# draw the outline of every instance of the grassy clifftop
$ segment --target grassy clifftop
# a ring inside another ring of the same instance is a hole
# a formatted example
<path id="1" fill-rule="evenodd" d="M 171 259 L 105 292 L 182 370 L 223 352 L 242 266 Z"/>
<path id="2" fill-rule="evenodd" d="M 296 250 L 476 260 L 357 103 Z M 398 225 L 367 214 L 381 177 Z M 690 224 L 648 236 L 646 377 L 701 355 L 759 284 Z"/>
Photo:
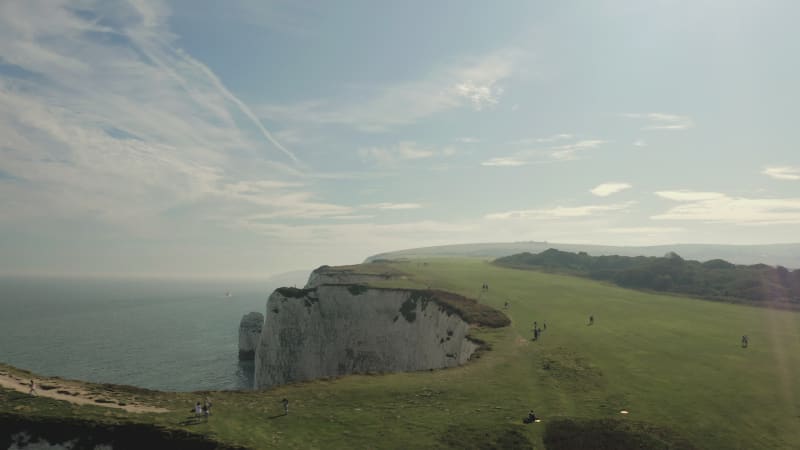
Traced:
<path id="1" fill-rule="evenodd" d="M 107 423 L 143 424 L 195 434 L 226 446 L 254 448 L 584 448 L 587 441 L 596 448 L 647 448 L 792 449 L 800 447 L 800 392 L 795 383 L 800 377 L 800 313 L 722 303 L 629 290 L 584 278 L 501 267 L 477 260 L 437 259 L 392 264 L 407 277 L 377 282 L 396 287 L 438 290 L 478 299 L 479 303 L 500 310 L 507 301 L 511 325 L 499 328 L 482 327 L 474 333 L 493 347 L 478 360 L 454 369 L 372 376 L 361 375 L 289 385 L 262 392 L 171 393 L 150 391 L 133 393 L 136 402 L 168 409 L 163 413 L 133 413 L 98 405 L 77 405 L 0 390 L 0 413 L 36 419 L 71 418 Z M 214 403 L 214 412 L 208 421 L 193 418 L 188 409 L 208 394 Z M 531 341 L 533 321 L 548 325 L 540 340 Z M 532 408 L 543 422 L 524 426 L 520 420 Z M 282 416 L 281 398 L 290 399 L 290 416 Z M 742 334 L 750 335 L 750 347 L 742 349 L 738 342 Z M 596 317 L 593 325 L 588 325 L 588 315 Z M 86 389 L 101 387 L 86 383 Z M 485 282 L 491 290 L 480 289 Z"/>

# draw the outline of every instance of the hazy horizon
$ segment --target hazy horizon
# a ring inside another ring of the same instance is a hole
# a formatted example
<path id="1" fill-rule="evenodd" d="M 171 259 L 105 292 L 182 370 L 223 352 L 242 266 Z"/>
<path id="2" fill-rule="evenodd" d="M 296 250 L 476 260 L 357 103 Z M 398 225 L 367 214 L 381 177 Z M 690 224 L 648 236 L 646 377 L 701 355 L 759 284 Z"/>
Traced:
<path id="1" fill-rule="evenodd" d="M 360 262 L 370 255 L 403 249 L 460 243 L 540 241 L 617 246 L 684 244 L 773 244 L 796 242 L 800 216 L 800 155 L 794 135 L 799 73 L 800 34 L 794 24 L 800 5 L 789 1 L 739 3 L 673 1 L 521 2 L 408 2 L 396 3 L 173 0 L 11 0 L 0 6 L 0 275 L 198 278 L 260 278 L 300 269 Z"/>

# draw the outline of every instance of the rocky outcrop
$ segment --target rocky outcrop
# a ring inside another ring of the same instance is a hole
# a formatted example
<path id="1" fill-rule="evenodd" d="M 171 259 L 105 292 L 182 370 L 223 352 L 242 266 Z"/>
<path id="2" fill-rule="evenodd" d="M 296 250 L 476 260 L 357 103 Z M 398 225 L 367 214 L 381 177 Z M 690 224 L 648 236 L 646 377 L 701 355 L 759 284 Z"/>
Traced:
<path id="1" fill-rule="evenodd" d="M 253 360 L 255 356 L 255 351 L 259 343 L 265 316 L 258 312 L 251 312 L 242 316 L 239 329 L 239 360 Z"/>
<path id="2" fill-rule="evenodd" d="M 447 294 L 441 298 L 433 291 L 371 288 L 359 285 L 316 285 L 313 273 L 308 285 L 315 286 L 307 289 L 280 288 L 271 295 L 267 303 L 266 317 L 255 357 L 255 389 L 262 389 L 295 381 L 359 373 L 374 373 L 424 370 L 457 366 L 468 361 L 479 345 L 467 338 L 469 324 L 453 306 L 455 297 L 476 309 L 489 308 L 462 297 Z M 497 312 L 506 321 L 506 317 Z"/>

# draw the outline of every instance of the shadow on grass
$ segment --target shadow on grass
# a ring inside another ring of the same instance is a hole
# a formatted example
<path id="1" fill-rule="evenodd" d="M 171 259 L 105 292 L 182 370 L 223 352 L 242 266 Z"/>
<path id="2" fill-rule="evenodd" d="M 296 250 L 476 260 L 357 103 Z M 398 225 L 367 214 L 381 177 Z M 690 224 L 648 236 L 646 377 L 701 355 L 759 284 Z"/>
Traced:
<path id="1" fill-rule="evenodd" d="M 178 423 L 178 425 L 183 426 L 187 426 L 198 425 L 208 421 L 201 417 L 190 417 Z"/>
<path id="2" fill-rule="evenodd" d="M 279 418 L 284 417 L 287 415 L 285 414 L 276 414 L 278 415 L 274 415 L 266 418 L 269 420 L 271 420 Z"/>

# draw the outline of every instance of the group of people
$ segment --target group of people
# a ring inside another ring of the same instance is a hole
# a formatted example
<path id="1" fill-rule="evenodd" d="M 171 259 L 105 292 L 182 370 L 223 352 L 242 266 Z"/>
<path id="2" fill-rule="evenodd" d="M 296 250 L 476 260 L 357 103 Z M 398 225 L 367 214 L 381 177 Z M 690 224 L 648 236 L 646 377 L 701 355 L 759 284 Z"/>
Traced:
<path id="1" fill-rule="evenodd" d="M 489 288 L 487 283 L 483 283 L 482 287 L 482 291 L 488 291 Z"/>
<path id="2" fill-rule="evenodd" d="M 203 416 L 207 419 L 210 416 L 212 404 L 210 400 L 206 397 L 202 404 L 198 401 L 195 406 L 194 410 L 195 416 Z"/>

